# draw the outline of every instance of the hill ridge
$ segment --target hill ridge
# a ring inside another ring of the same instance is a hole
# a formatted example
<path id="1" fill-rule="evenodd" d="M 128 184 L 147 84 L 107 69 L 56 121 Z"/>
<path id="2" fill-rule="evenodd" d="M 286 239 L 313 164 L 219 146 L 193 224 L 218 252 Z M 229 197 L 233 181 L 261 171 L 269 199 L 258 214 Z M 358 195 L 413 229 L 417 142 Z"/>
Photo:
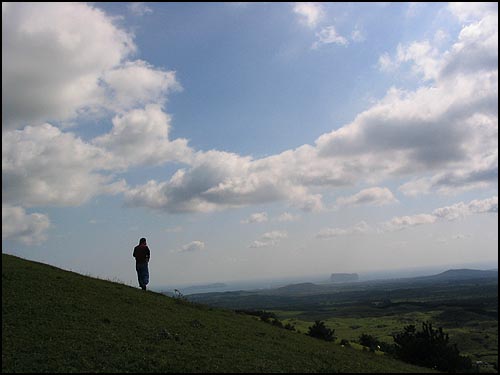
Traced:
<path id="1" fill-rule="evenodd" d="M 358 351 L 278 328 L 232 311 L 195 304 L 110 281 L 92 278 L 44 264 L 26 260 L 2 253 L 2 372 L 339 372 L 432 372 L 425 369 L 371 353 Z"/>

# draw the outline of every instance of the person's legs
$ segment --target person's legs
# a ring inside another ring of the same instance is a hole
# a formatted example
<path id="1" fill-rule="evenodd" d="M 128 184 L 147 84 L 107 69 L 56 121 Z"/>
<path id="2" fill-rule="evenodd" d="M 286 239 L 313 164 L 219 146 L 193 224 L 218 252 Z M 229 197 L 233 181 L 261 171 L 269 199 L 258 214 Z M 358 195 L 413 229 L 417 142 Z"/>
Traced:
<path id="1" fill-rule="evenodd" d="M 149 280 L 148 263 L 143 263 L 145 264 L 137 264 L 136 267 L 137 272 L 138 276 L 138 281 L 141 288 L 141 289 L 146 290 L 146 285 L 148 284 Z"/>
<path id="2" fill-rule="evenodd" d="M 144 288 L 145 290 L 146 286 L 149 282 L 149 276 L 148 263 L 145 263 L 143 269 L 143 282 Z"/>

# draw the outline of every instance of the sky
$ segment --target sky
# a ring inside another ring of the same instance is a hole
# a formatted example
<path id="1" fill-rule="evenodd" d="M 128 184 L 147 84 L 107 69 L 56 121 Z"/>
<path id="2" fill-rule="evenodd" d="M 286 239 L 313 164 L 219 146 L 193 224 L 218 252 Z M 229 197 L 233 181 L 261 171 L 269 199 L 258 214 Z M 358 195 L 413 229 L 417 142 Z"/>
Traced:
<path id="1" fill-rule="evenodd" d="M 206 283 L 350 272 L 362 272 L 442 265 L 448 267 L 471 263 L 498 263 L 498 3 L 2 3 L 2 252 L 92 276 L 137 285 L 133 249 L 144 236 L 151 250 L 151 286 Z"/>

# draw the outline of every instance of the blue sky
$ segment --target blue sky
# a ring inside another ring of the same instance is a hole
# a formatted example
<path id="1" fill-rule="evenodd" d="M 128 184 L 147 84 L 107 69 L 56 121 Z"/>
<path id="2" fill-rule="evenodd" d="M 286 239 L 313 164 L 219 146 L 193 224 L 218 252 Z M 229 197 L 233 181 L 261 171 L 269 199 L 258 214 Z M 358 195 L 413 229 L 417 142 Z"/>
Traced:
<path id="1" fill-rule="evenodd" d="M 147 237 L 152 251 L 151 285 L 192 283 L 379 270 L 436 265 L 450 266 L 475 262 L 498 262 L 498 5 L 494 3 L 40 3 L 3 3 L 2 136 L 2 251 L 87 274 L 136 284 L 131 250 L 141 236 Z"/>

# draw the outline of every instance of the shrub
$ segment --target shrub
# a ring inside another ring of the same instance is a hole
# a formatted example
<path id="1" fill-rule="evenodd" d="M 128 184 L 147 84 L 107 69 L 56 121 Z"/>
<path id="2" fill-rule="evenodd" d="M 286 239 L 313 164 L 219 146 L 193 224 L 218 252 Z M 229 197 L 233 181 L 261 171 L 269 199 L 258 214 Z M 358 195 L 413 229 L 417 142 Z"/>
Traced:
<path id="1" fill-rule="evenodd" d="M 340 341 L 340 345 L 349 347 L 351 346 L 349 340 L 345 339 L 343 339 Z"/>
<path id="2" fill-rule="evenodd" d="M 404 327 L 404 331 L 393 335 L 395 343 L 395 355 L 400 359 L 406 362 L 436 369 L 440 371 L 455 372 L 471 370 L 472 364 L 471 359 L 460 355 L 457 346 L 449 344 L 449 338 L 448 334 L 444 333 L 441 327 L 437 330 L 433 329 L 432 325 L 427 323 L 422 323 L 422 331 L 417 331 L 415 325 L 411 325 Z"/>
<path id="3" fill-rule="evenodd" d="M 364 333 L 360 335 L 359 339 L 359 343 L 364 346 L 369 348 L 371 352 L 380 349 L 381 344 L 379 340 L 373 336 Z"/>
<path id="4" fill-rule="evenodd" d="M 324 322 L 322 321 L 316 320 L 314 325 L 309 327 L 309 329 L 307 335 L 320 339 L 327 341 L 333 341 L 337 338 L 334 335 L 335 331 L 326 327 Z"/>

